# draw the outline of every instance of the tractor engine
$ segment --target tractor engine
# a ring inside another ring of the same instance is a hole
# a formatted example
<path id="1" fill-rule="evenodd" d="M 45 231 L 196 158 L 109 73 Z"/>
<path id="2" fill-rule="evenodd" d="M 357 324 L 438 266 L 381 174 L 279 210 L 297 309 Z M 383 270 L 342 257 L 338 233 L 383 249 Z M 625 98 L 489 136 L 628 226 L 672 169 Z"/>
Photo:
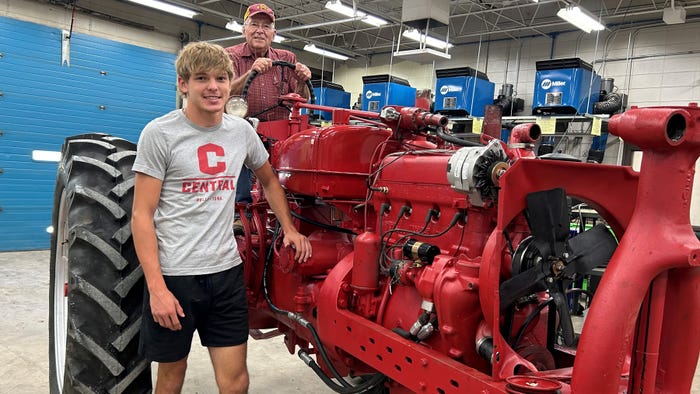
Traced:
<path id="1" fill-rule="evenodd" d="M 541 132 L 535 124 L 517 125 L 507 143 L 483 136 L 481 142 L 460 141 L 448 133 L 447 118 L 416 108 L 387 106 L 378 114 L 295 103 L 287 135 L 282 139 L 280 129 L 266 130 L 264 122 L 257 129 L 271 144 L 271 162 L 286 191 L 298 230 L 309 237 L 314 255 L 304 263 L 294 261 L 294 250 L 282 246 L 282 236 L 261 190 L 254 190 L 255 203 L 238 207 L 246 232 L 236 238 L 245 266 L 251 333 L 256 339 L 281 334 L 290 353 L 296 352 L 335 392 L 449 393 L 482 392 L 572 392 L 577 381 L 592 365 L 579 344 L 595 345 L 595 322 L 587 322 L 583 334 L 574 329 L 569 310 L 573 283 L 595 267 L 607 265 L 617 272 L 627 262 L 617 257 L 618 242 L 630 229 L 638 189 L 644 188 L 638 174 L 625 167 L 536 158 L 533 150 Z M 698 109 L 662 109 L 650 119 L 642 112 L 630 114 L 655 138 L 632 134 L 623 116 L 610 121 L 610 129 L 648 145 L 650 157 L 661 156 L 682 144 L 694 147 L 685 164 L 659 161 L 677 171 L 697 157 L 697 137 L 668 135 L 667 128 L 693 128 Z M 642 367 L 638 362 L 645 356 L 630 351 L 643 344 L 626 340 L 614 356 L 615 374 L 604 383 L 589 383 L 582 392 L 617 392 L 637 383 L 629 377 Z M 570 205 L 579 199 L 595 209 L 606 222 L 575 234 L 570 231 Z M 307 127 L 299 108 L 333 110 L 333 125 L 325 127 Z M 631 311 L 638 311 L 642 302 L 652 302 L 642 293 L 621 301 L 632 303 Z M 685 370 L 675 373 L 680 391 L 686 383 Z M 637 317 L 627 315 L 627 330 Z M 691 343 L 697 361 L 698 340 Z M 589 346 L 585 351 L 603 353 Z M 698 311 L 691 318 L 698 322 Z"/>

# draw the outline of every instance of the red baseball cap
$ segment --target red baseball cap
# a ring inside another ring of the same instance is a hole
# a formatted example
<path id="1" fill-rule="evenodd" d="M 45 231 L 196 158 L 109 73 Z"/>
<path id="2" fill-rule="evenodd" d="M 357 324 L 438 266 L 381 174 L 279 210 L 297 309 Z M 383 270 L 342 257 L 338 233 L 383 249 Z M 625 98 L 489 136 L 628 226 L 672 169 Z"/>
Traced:
<path id="1" fill-rule="evenodd" d="M 270 17 L 273 23 L 275 19 L 274 11 L 269 7 L 266 4 L 258 3 L 249 6 L 244 15 L 244 22 L 250 17 L 254 15 L 262 13 Z"/>

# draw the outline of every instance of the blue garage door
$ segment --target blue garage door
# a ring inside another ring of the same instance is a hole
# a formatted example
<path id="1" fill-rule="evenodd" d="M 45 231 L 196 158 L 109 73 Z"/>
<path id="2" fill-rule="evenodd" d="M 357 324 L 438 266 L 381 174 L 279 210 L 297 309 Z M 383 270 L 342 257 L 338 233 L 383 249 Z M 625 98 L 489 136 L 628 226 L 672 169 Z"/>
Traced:
<path id="1" fill-rule="evenodd" d="M 70 39 L 70 65 L 62 64 L 62 31 L 41 25 L 0 17 L 0 251 L 44 249 L 49 247 L 50 237 L 46 230 L 50 226 L 53 194 L 57 166 L 56 162 L 39 161 L 32 156 L 40 151 L 59 152 L 65 136 L 95 132 L 106 133 L 136 141 L 141 130 L 148 121 L 173 109 L 176 101 L 175 88 L 174 54 L 144 48 L 77 33 L 73 33 Z"/>

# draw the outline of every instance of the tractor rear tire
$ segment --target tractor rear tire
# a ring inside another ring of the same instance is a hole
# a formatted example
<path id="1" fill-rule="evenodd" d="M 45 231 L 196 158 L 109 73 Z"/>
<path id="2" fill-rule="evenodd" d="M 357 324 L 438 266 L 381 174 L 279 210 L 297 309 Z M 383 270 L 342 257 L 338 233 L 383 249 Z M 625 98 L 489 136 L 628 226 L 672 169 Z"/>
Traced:
<path id="1" fill-rule="evenodd" d="M 130 229 L 131 207 L 133 200 L 134 175 L 131 169 L 136 153 L 136 145 L 120 138 L 102 134 L 88 134 L 68 138 L 64 143 L 58 169 L 53 209 L 50 272 L 49 352 L 50 364 L 50 393 L 149 393 L 152 387 L 150 363 L 138 354 L 139 334 L 142 314 L 143 286 L 143 273 L 136 256 Z"/>

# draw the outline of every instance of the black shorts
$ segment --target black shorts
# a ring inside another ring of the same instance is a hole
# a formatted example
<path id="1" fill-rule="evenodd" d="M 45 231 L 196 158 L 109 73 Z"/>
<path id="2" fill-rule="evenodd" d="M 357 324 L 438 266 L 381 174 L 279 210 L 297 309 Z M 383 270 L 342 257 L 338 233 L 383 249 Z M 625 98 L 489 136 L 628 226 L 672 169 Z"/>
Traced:
<path id="1" fill-rule="evenodd" d="M 182 329 L 176 332 L 163 327 L 154 321 L 151 311 L 148 290 L 144 291 L 143 315 L 139 349 L 142 356 L 151 361 L 162 362 L 176 362 L 189 354 L 194 330 L 198 331 L 202 346 L 211 347 L 224 347 L 240 345 L 247 341 L 248 333 L 248 314 L 242 263 L 230 269 L 214 274 L 190 276 L 164 276 L 165 282 L 169 290 L 174 294 L 184 311 L 185 317 L 180 318 Z"/>

